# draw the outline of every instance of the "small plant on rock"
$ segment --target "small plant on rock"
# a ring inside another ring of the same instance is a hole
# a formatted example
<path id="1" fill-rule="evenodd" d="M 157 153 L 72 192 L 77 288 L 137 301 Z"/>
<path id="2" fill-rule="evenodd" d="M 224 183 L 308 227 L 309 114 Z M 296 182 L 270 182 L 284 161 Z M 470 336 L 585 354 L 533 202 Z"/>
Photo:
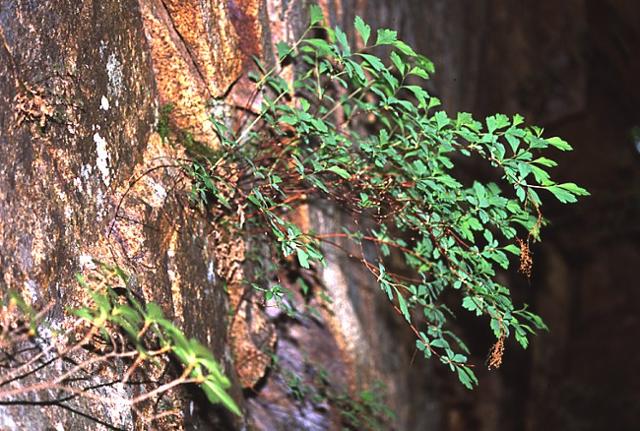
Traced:
<path id="1" fill-rule="evenodd" d="M 273 261 L 281 261 L 293 255 L 302 269 L 324 264 L 323 246 L 345 237 L 360 246 L 374 244 L 379 255 L 373 261 L 362 254 L 357 258 L 370 271 L 393 307 L 415 334 L 416 347 L 427 358 L 434 356 L 453 371 L 468 389 L 478 382 L 468 361 L 469 351 L 462 339 L 451 330 L 449 323 L 452 313 L 443 300 L 445 292 L 456 292 L 462 307 L 479 317 L 486 317 L 497 340 L 491 363 L 499 366 L 504 340 L 511 335 L 526 349 L 531 334 L 546 327 L 540 318 L 523 306 L 514 306 L 508 288 L 496 280 L 497 272 L 510 267 L 510 257 L 521 260 L 521 270 L 530 272 L 529 243 L 540 239 L 540 229 L 544 224 L 541 194 L 549 193 L 563 203 L 572 203 L 588 192 L 574 183 L 556 183 L 547 171 L 557 165 L 548 155 L 551 150 L 569 151 L 572 147 L 559 137 L 544 138 L 542 128 L 526 125 L 522 116 L 494 115 L 479 121 L 467 112 L 449 116 L 422 85 L 435 72 L 432 62 L 398 38 L 394 30 L 380 29 L 375 32 L 358 16 L 353 23 L 360 42 L 354 46 L 340 27 L 328 27 L 318 6 L 310 9 L 310 26 L 295 43 L 278 43 L 278 64 L 269 68 L 258 62 L 259 72 L 251 75 L 262 103 L 260 111 L 234 128 L 215 121 L 221 147 L 215 155 L 198 154 L 186 169 L 193 180 L 193 199 L 239 216 L 234 228 L 251 234 L 251 238 L 261 238 Z M 296 225 L 290 216 L 301 204 L 335 205 L 364 221 L 358 229 L 320 235 Z M 492 170 L 496 181 L 482 181 L 468 177 L 456 166 L 464 159 L 472 159 Z M 407 270 L 403 275 L 390 271 L 384 260 L 393 252 L 403 255 Z M 285 63 L 295 67 L 295 79 L 291 83 L 279 74 Z"/>

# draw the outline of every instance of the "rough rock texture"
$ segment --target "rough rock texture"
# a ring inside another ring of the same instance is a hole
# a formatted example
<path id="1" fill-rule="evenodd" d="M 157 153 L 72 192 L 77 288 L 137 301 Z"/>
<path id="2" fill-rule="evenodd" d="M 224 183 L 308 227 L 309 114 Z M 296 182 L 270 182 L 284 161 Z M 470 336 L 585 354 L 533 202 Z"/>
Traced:
<path id="1" fill-rule="evenodd" d="M 72 274 L 79 269 L 80 257 L 101 240 L 113 215 L 113 190 L 124 182 L 141 157 L 153 122 L 154 92 L 141 23 L 134 1 L 60 1 L 54 14 L 47 2 L 24 2 L 2 1 L 0 7 L 0 259 L 2 289 L 19 288 L 32 303 L 54 302 L 52 320 L 60 319 L 64 306 L 75 303 L 79 293 Z M 67 410 L 2 407 L 0 423 L 3 429 L 44 429 L 75 424 L 76 429 L 93 429 L 93 423 Z"/>
<path id="2" fill-rule="evenodd" d="M 330 21 L 352 32 L 353 15 L 360 14 L 374 25 L 389 26 L 435 61 L 437 72 L 430 91 L 442 98 L 447 111 L 519 112 L 573 141 L 578 152 L 564 163 L 566 180 L 583 180 L 595 195 L 587 211 L 568 213 L 552 208 L 548 217 L 559 220 L 544 251 L 536 252 L 535 291 L 523 284 L 515 295 L 534 303 L 554 330 L 537 341 L 528 355 L 508 345 L 505 368 L 494 374 L 480 370 L 481 388 L 469 394 L 450 375 L 421 360 L 412 361 L 412 340 L 363 270 L 329 249 L 329 266 L 315 278 L 306 274 L 335 299 L 332 305 L 314 299 L 319 315 L 298 321 L 279 314 L 264 315 L 256 299 L 239 288 L 238 277 L 244 242 L 221 235 L 209 218 L 192 209 L 185 197 L 189 185 L 174 165 L 182 150 L 165 145 L 154 131 L 160 105 L 173 103 L 171 126 L 190 132 L 199 141 L 216 146 L 208 116 L 230 114 L 222 105 L 248 107 L 252 89 L 244 76 L 253 54 L 273 62 L 274 42 L 294 39 L 306 22 L 306 0 L 94 0 L 28 1 L 0 0 L 0 289 L 19 288 L 33 304 L 54 303 L 50 322 L 61 322 L 64 308 L 84 299 L 73 278 L 91 256 L 119 264 L 136 275 L 135 290 L 147 300 L 156 301 L 188 333 L 210 346 L 234 382 L 233 397 L 242 401 L 241 387 L 245 387 L 247 421 L 242 425 L 203 401 L 196 391 L 172 426 L 187 429 L 335 429 L 340 411 L 325 403 L 296 400 L 292 392 L 291 373 L 310 385 L 324 369 L 342 390 L 358 390 L 378 378 L 387 384 L 389 405 L 397 412 L 396 429 L 631 429 L 637 418 L 638 379 L 631 364 L 638 363 L 638 349 L 632 350 L 638 330 L 634 266 L 638 258 L 636 225 L 638 196 L 637 157 L 625 133 L 638 119 L 640 62 L 634 52 L 640 42 L 640 13 L 636 2 L 576 0 L 517 3 L 504 0 L 320 0 Z M 119 416 L 82 401 L 73 408 L 0 405 L 0 429 L 98 429 L 100 425 L 77 412 L 91 412 L 119 428 L 142 427 L 138 418 L 126 411 Z M 303 208 L 297 215 L 308 227 L 331 233 L 345 216 L 330 208 Z M 461 316 L 460 326 L 468 332 L 479 365 L 492 338 Z M 234 281 L 226 295 L 221 282 L 221 274 Z M 271 349 L 284 359 L 269 368 Z M 607 175 L 593 175 L 593 159 Z M 113 390 L 104 396 L 133 396 Z M 583 232 L 594 230 L 600 236 L 587 238 Z M 229 320 L 228 307 L 238 311 Z M 396 347 L 406 338 L 406 350 Z"/>
<path id="3" fill-rule="evenodd" d="M 226 340 L 226 296 L 212 274 L 215 246 L 209 237 L 209 223 L 191 213 L 184 196 L 184 185 L 174 162 L 180 154 L 163 144 L 154 130 L 158 103 L 151 59 L 139 4 L 134 1 L 69 1 L 56 4 L 57 13 L 51 13 L 52 5 L 46 2 L 4 2 L 0 3 L 0 162 L 0 260 L 2 289 L 15 288 L 24 291 L 26 298 L 38 306 L 51 302 L 55 305 L 49 322 L 60 322 L 65 307 L 78 305 L 85 296 L 72 277 L 93 258 L 115 263 L 136 276 L 136 290 L 147 300 L 157 302 L 190 335 L 198 337 L 222 359 L 227 358 L 226 371 L 232 371 Z M 106 418 L 112 425 L 129 429 L 134 425 L 130 414 L 117 418 L 82 402 L 76 409 L 90 418 L 56 406 L 39 409 L 24 407 L 2 407 L 3 429 L 97 429 L 90 415 Z M 193 406 L 185 410 L 198 416 L 198 408 Z M 195 427 L 198 421 L 185 417 Z"/>
<path id="4" fill-rule="evenodd" d="M 214 114 L 211 104 L 213 98 L 223 99 L 224 95 L 241 76 L 245 64 L 252 55 L 260 55 L 262 50 L 262 26 L 258 18 L 259 4 L 253 1 L 239 2 L 200 2 L 195 0 L 186 2 L 141 1 L 142 13 L 148 38 L 160 102 L 173 105 L 170 120 L 174 130 L 191 133 L 195 141 L 213 148 L 218 145 L 209 117 Z M 236 362 L 236 369 L 242 387 L 252 387 L 264 374 L 271 358 L 263 350 L 271 350 L 275 341 L 275 333 L 266 320 L 251 301 L 247 299 L 241 283 L 244 278 L 241 264 L 244 259 L 244 241 L 232 234 L 219 235 L 216 239 L 223 243 L 218 246 L 218 255 L 225 258 L 215 263 L 214 270 L 226 280 L 230 297 L 230 306 L 235 313 L 229 323 L 229 340 Z M 251 340 L 251 335 L 256 332 L 264 332 L 264 341 L 258 349 Z"/>
<path id="5" fill-rule="evenodd" d="M 85 298 L 72 276 L 91 265 L 91 258 L 117 264 L 135 276 L 132 288 L 147 301 L 155 301 L 190 335 L 202 340 L 225 362 L 225 371 L 234 381 L 251 388 L 264 374 L 271 358 L 261 350 L 272 350 L 275 337 L 259 348 L 254 345 L 255 327 L 269 325 L 252 300 L 247 301 L 237 282 L 242 272 L 227 277 L 234 316 L 227 336 L 227 299 L 218 277 L 239 268 L 243 253 L 236 250 L 237 238 L 222 237 L 205 217 L 193 211 L 186 199 L 187 185 L 175 163 L 184 153 L 163 143 L 154 131 L 159 106 L 169 102 L 176 105 L 171 117 L 172 126 L 192 133 L 200 142 L 217 145 L 206 120 L 210 114 L 209 99 L 229 94 L 229 101 L 245 104 L 250 92 L 244 79 L 229 92 L 231 84 L 242 78 L 240 68 L 249 65 L 250 56 L 272 53 L 267 16 L 287 11 L 255 1 L 221 2 L 70 2 L 56 5 L 60 13 L 50 14 L 52 4 L 3 1 L 0 5 L 2 100 L 0 107 L 1 172 L 0 189 L 2 289 L 17 288 L 36 306 L 52 302 L 55 310 L 48 320 L 59 325 L 65 307 L 79 305 Z M 117 419 L 101 413 L 86 403 L 78 403 L 75 412 L 51 405 L 40 411 L 26 407 L 2 407 L 3 426 L 10 429 L 63 427 L 77 429 L 92 428 L 91 413 L 110 418 L 113 426 L 127 428 L 141 424 L 129 414 Z M 192 401 L 178 419 L 189 429 L 220 427 L 220 411 Z M 290 27 L 274 20 L 276 34 Z M 234 385 L 238 401 L 240 384 Z M 296 9 L 296 20 L 305 14 Z"/>
<path id="6" fill-rule="evenodd" d="M 82 247 L 97 240 L 110 220 L 110 192 L 131 174 L 133 165 L 141 158 L 153 120 L 154 92 L 140 19 L 135 2 L 65 2 L 59 6 L 60 13 L 52 14 L 45 3 L 3 1 L 0 11 L 1 101 L 0 194 L 2 268 L 4 283 L 14 286 L 28 285 L 33 293 L 33 300 L 66 298 L 71 292 L 62 288 L 77 264 Z"/>

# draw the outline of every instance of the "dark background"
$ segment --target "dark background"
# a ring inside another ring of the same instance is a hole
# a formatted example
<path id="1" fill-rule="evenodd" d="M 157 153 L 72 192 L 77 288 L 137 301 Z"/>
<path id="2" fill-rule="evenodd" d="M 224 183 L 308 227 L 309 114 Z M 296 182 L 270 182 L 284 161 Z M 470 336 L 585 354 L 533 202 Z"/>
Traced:
<path id="1" fill-rule="evenodd" d="M 528 122 L 545 127 L 546 136 L 561 136 L 573 145 L 575 152 L 552 155 L 561 163 L 554 171 L 557 180 L 578 182 L 592 193 L 575 205 L 559 205 L 548 195 L 542 212 L 552 222 L 543 232 L 543 242 L 534 247 L 534 272 L 530 282 L 518 276 L 511 281 L 516 299 L 530 303 L 549 325 L 551 332 L 539 335 L 526 352 L 514 344 L 507 346 L 504 364 L 497 372 L 480 371 L 480 388 L 473 392 L 457 389 L 448 376 L 440 376 L 438 389 L 431 395 L 440 403 L 439 419 L 429 423 L 446 430 L 640 430 L 640 350 L 638 346 L 640 289 L 637 272 L 640 262 L 640 132 L 634 139 L 632 129 L 640 124 L 640 1 L 575 0 L 559 1 L 547 0 L 533 1 L 482 0 L 478 1 L 412 1 L 390 2 L 369 12 L 372 20 L 401 29 L 401 34 L 435 62 L 437 72 L 431 89 L 450 113 L 462 110 L 481 116 L 497 112 L 525 114 Z M 481 350 L 492 341 L 479 322 L 459 322 Z"/>

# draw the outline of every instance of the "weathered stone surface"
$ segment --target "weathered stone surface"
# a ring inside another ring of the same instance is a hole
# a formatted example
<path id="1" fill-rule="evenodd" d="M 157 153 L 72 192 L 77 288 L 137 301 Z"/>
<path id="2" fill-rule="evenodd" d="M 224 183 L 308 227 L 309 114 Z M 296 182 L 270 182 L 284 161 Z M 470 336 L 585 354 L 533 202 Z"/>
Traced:
<path id="1" fill-rule="evenodd" d="M 261 57 L 266 34 L 263 30 L 265 18 L 263 2 L 258 0 L 210 1 L 193 0 L 181 1 L 140 0 L 146 32 L 150 46 L 160 103 L 173 105 L 174 112 L 171 116 L 174 126 L 193 135 L 196 140 L 216 146 L 217 140 L 209 119 L 213 112 L 210 105 L 212 99 L 223 99 L 232 91 L 230 99 L 241 105 L 248 100 L 248 93 L 242 98 L 233 97 L 239 92 L 249 93 L 246 88 L 250 85 L 243 73 L 252 62 L 252 56 Z M 232 85 L 240 80 L 240 85 Z"/>
<path id="2" fill-rule="evenodd" d="M 620 367 L 618 357 L 637 357 L 626 348 L 635 340 L 601 342 L 612 332 L 636 334 L 638 321 L 628 304 L 638 303 L 636 294 L 621 286 L 611 293 L 608 274 L 616 274 L 616 285 L 632 286 L 636 247 L 620 226 L 604 216 L 593 222 L 576 223 L 539 262 L 549 272 L 534 293 L 517 294 L 532 300 L 554 329 L 553 338 L 544 337 L 534 345 L 532 357 L 516 356 L 516 366 L 497 373 L 481 371 L 481 390 L 467 394 L 448 374 L 444 375 L 419 359 L 412 363 L 412 337 L 407 333 L 407 349 L 397 351 L 405 332 L 366 273 L 340 254 L 329 251 L 329 267 L 319 274 L 335 300 L 317 320 L 293 321 L 276 315 L 268 323 L 255 297 L 247 299 L 236 275 L 228 298 L 218 278 L 242 260 L 242 240 L 236 258 L 223 263 L 221 256 L 231 256 L 236 241 L 211 233 L 215 228 L 184 199 L 189 186 L 174 164 L 185 153 L 162 143 L 152 132 L 158 105 L 175 104 L 171 123 L 206 144 L 217 145 L 209 121 L 211 98 L 244 108 L 253 91 L 244 74 L 254 54 L 272 63 L 275 41 L 294 40 L 306 23 L 306 2 L 283 0 L 194 0 L 0 1 L 0 289 L 18 287 L 35 303 L 55 302 L 51 321 L 60 322 L 64 306 L 79 304 L 83 297 L 72 278 L 89 256 L 113 261 L 136 275 L 136 288 L 145 299 L 158 302 L 189 334 L 208 344 L 234 381 L 234 396 L 241 401 L 240 386 L 253 387 L 247 404 L 248 424 L 257 429 L 333 429 L 340 414 L 325 404 L 295 403 L 281 374 L 268 372 L 270 349 L 284 357 L 283 364 L 312 383 L 317 370 L 324 367 L 346 388 L 358 390 L 378 378 L 387 383 L 390 404 L 398 413 L 397 429 L 538 429 L 543 428 L 592 429 L 617 416 L 622 424 L 633 422 L 634 391 L 622 393 L 614 403 L 599 395 L 614 382 L 639 385 L 631 369 Z M 626 140 L 622 130 L 640 119 L 629 114 L 640 103 L 637 91 L 638 57 L 632 54 L 640 35 L 637 7 L 630 2 L 545 1 L 519 4 L 502 0 L 456 1 L 432 0 L 320 0 L 330 22 L 351 31 L 354 14 L 363 15 L 370 23 L 397 28 L 402 36 L 435 61 L 437 70 L 431 91 L 443 99 L 446 110 L 523 112 L 536 122 L 567 125 L 556 131 L 574 138 L 583 161 L 571 164 L 572 172 L 596 189 L 609 187 L 605 176 L 594 176 L 590 160 L 600 160 L 610 175 L 621 179 L 614 189 L 624 191 L 634 170 L 632 148 L 603 153 L 602 142 Z M 2 406 L 0 410 L 0 429 L 95 429 L 95 423 L 75 413 L 49 406 L 41 409 Z M 235 429 L 243 426 L 198 398 L 198 391 L 171 427 L 191 429 Z M 340 214 L 303 208 L 298 215 L 306 226 L 325 232 L 336 231 Z M 601 234 L 611 239 L 606 260 L 600 259 L 595 246 L 576 242 L 585 229 L 607 225 L 618 230 Z M 80 402 L 76 408 L 103 416 L 122 428 L 141 426 L 128 412 L 119 418 L 95 406 Z M 601 407 L 607 415 L 592 424 L 580 418 L 580 412 Z M 468 326 L 478 352 L 489 347 L 491 340 Z M 582 360 L 593 353 L 592 339 L 601 340 L 599 367 Z M 594 79 L 608 83 L 600 93 L 586 92 L 586 84 Z M 272 332 L 260 330 L 275 323 L 280 339 L 277 345 Z M 523 374 L 522 364 L 531 364 L 531 383 Z M 238 312 L 231 322 L 227 313 L 229 301 Z M 600 133 L 603 118 L 612 129 Z M 604 103 L 616 108 L 610 112 L 597 107 Z M 621 322 L 618 327 L 606 326 L 609 319 Z M 290 80 L 293 68 L 282 71 Z M 589 256 L 585 265 L 576 256 Z M 607 214 L 594 205 L 593 213 Z M 579 277 L 568 277 L 578 267 Z M 259 98 L 248 108 L 256 110 Z M 597 201 L 608 209 L 607 199 Z"/>
<path id="3" fill-rule="evenodd" d="M 23 2 L 1 1 L 0 8 L 0 265 L 2 272 L 1 289 L 19 288 L 33 304 L 55 303 L 51 320 L 60 320 L 64 306 L 74 304 L 80 296 L 72 275 L 80 269 L 81 256 L 104 235 L 113 213 L 112 190 L 124 182 L 141 156 L 153 121 L 154 90 L 137 5 L 132 1 L 60 1 L 52 14 L 52 5 L 46 2 Z M 0 416 L 4 429 L 44 429 L 63 426 L 78 429 L 94 429 L 95 424 L 71 411 L 50 406 L 41 408 L 23 407 L 3 407 Z M 111 417 L 118 426 L 130 426 L 120 422 L 122 418 Z M 88 411 L 87 403 L 80 403 L 80 410 Z M 94 412 L 109 418 L 101 409 Z"/>
<path id="4" fill-rule="evenodd" d="M 144 23 L 153 63 L 155 79 L 159 94 L 160 105 L 172 105 L 172 119 L 175 126 L 191 134 L 200 142 L 209 142 L 213 145 L 216 140 L 209 118 L 210 113 L 207 106 L 212 96 L 206 79 L 208 78 L 205 74 L 210 72 L 213 67 L 211 56 L 207 56 L 201 53 L 201 47 L 191 47 L 199 50 L 195 52 L 203 57 L 193 57 L 189 50 L 188 39 L 178 33 L 178 28 L 188 26 L 181 14 L 177 15 L 176 20 L 183 19 L 175 24 L 162 1 L 140 1 Z M 203 25 L 201 19 L 194 19 L 196 34 L 190 38 L 196 37 L 199 23 Z"/>
<path id="5" fill-rule="evenodd" d="M 227 301 L 216 275 L 240 266 L 243 254 L 225 263 L 220 236 L 214 236 L 206 218 L 191 209 L 184 192 L 189 188 L 175 162 L 185 154 L 162 143 L 158 134 L 152 134 L 158 105 L 175 102 L 174 125 L 193 133 L 196 138 L 215 146 L 208 118 L 208 100 L 225 94 L 251 56 L 262 54 L 264 13 L 261 2 L 252 1 L 211 4 L 148 1 L 120 3 L 65 2 L 59 15 L 48 14 L 50 5 L 17 4 L 5 1 L 0 8 L 2 43 L 0 73 L 2 77 L 0 194 L 2 288 L 20 288 L 36 305 L 52 301 L 56 306 L 54 321 L 62 318 L 63 306 L 80 305 L 84 296 L 73 281 L 73 275 L 93 258 L 117 264 L 135 276 L 134 289 L 147 300 L 157 302 L 187 333 L 204 341 L 226 364 L 226 373 L 234 378 L 230 346 L 245 346 L 234 352 L 242 384 L 249 387 L 262 377 L 269 362 L 267 355 L 251 345 L 256 324 L 263 320 L 253 301 L 232 304 L 237 310 L 232 326 L 231 341 L 227 338 Z M 43 429 L 59 423 L 77 429 L 92 423 L 75 414 L 23 415 L 23 408 L 12 408 L 2 418 L 13 427 L 24 428 L 28 422 Z M 221 411 L 192 402 L 179 419 L 194 429 L 220 423 Z M 231 286 L 231 299 L 244 296 L 239 286 Z M 132 423 L 113 423 L 128 428 Z M 265 345 L 271 350 L 275 338 Z M 81 403 L 81 412 L 90 408 Z"/>
<path id="6" fill-rule="evenodd" d="M 195 139 L 206 145 L 215 146 L 218 142 L 209 119 L 212 112 L 210 104 L 213 98 L 223 99 L 233 83 L 239 80 L 252 55 L 262 55 L 262 24 L 259 16 L 262 3 L 257 1 L 203 2 L 194 0 L 186 2 L 170 1 L 142 1 L 143 16 L 153 59 L 155 75 L 161 102 L 174 104 L 174 110 L 170 117 L 176 129 L 192 133 Z M 244 259 L 244 243 L 241 237 L 220 233 L 216 239 L 223 242 L 218 245 L 218 255 L 221 259 L 214 264 L 214 270 L 227 281 L 231 309 L 235 311 L 229 323 L 229 340 L 235 360 L 236 370 L 242 387 L 252 387 L 264 375 L 271 358 L 265 351 L 273 348 L 275 333 L 245 290 L 242 263 Z M 251 339 L 259 333 L 263 333 L 258 347 Z M 235 100 L 240 90 L 236 89 L 228 99 Z M 236 87 L 245 87 L 250 83 L 243 81 Z M 247 100 L 238 100 L 239 105 Z"/>
<path id="7" fill-rule="evenodd" d="M 211 268 L 215 265 L 214 242 L 208 237 L 209 225 L 202 216 L 193 214 L 184 195 L 185 185 L 175 161 L 182 154 L 162 143 L 158 135 L 152 134 L 158 103 L 141 13 L 137 2 L 66 2 L 57 6 L 61 13 L 51 14 L 51 3 L 1 2 L 0 85 L 0 262 L 3 274 L 1 289 L 18 288 L 35 304 L 55 303 L 51 322 L 61 321 L 64 307 L 79 305 L 85 297 L 72 276 L 93 258 L 117 264 L 136 277 L 135 289 L 147 300 L 159 303 L 189 335 L 198 337 L 226 362 L 226 372 L 233 377 L 226 335 L 226 296 L 217 284 Z M 68 410 L 51 406 L 40 409 L 25 407 L 3 407 L 0 416 L 8 429 L 47 429 L 59 426 L 74 429 L 95 429 L 96 423 Z M 84 401 L 75 406 L 81 412 L 94 414 L 112 425 L 128 429 L 134 426 L 130 413 L 118 418 Z M 196 428 L 210 409 L 187 408 L 182 419 Z M 217 414 L 208 419 L 219 421 L 224 415 Z"/>
<path id="8" fill-rule="evenodd" d="M 135 3 L 109 2 L 68 2 L 61 6 L 62 13 L 53 15 L 45 4 L 4 2 L 2 4 L 1 95 L 2 122 L 0 130 L 1 189 L 0 212 L 3 220 L 1 242 L 4 282 L 10 286 L 33 285 L 34 300 L 58 299 L 70 293 L 59 290 L 62 283 L 76 265 L 81 246 L 96 240 L 109 220 L 109 190 L 127 178 L 135 161 L 142 155 L 147 135 L 153 124 L 153 87 Z M 52 110 L 38 118 L 25 118 L 24 106 L 29 100 L 41 101 Z"/>

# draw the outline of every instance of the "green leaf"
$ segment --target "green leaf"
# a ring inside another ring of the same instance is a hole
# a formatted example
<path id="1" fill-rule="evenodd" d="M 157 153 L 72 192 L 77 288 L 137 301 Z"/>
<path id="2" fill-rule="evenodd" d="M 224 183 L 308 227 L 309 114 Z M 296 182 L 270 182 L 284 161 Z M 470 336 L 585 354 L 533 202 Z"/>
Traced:
<path id="1" fill-rule="evenodd" d="M 304 43 L 309 45 L 317 50 L 320 55 L 330 56 L 332 53 L 331 45 L 323 39 L 315 38 L 311 38 L 306 40 L 305 38 Z"/>
<path id="2" fill-rule="evenodd" d="M 354 23 L 355 28 L 361 37 L 364 45 L 365 46 L 367 45 L 371 32 L 371 27 L 364 22 L 360 16 L 356 16 Z"/>
<path id="3" fill-rule="evenodd" d="M 373 55 L 369 54 L 357 54 L 360 56 L 365 59 L 365 61 L 371 65 L 375 71 L 380 72 L 384 70 L 385 70 L 385 66 L 383 62 L 377 57 Z"/>
<path id="4" fill-rule="evenodd" d="M 135 310 L 131 307 L 126 305 L 119 305 L 114 308 L 113 313 L 115 316 L 120 315 L 124 317 L 130 323 L 136 325 L 142 324 L 143 319 L 141 315 Z"/>
<path id="5" fill-rule="evenodd" d="M 445 339 L 441 338 L 437 338 L 431 342 L 431 346 L 437 348 L 448 348 L 449 344 Z"/>
<path id="6" fill-rule="evenodd" d="M 280 122 L 286 124 L 288 124 L 294 126 L 297 124 L 298 124 L 299 120 L 296 116 L 292 115 L 285 115 L 281 117 L 280 118 Z"/>
<path id="7" fill-rule="evenodd" d="M 156 322 L 164 318 L 164 314 L 161 308 L 155 303 L 152 302 L 147 304 L 146 309 L 146 315 L 145 317 L 149 320 L 153 322 Z"/>
<path id="8" fill-rule="evenodd" d="M 207 397 L 211 403 L 221 403 L 229 410 L 239 416 L 243 416 L 239 408 L 233 399 L 219 386 L 213 382 L 209 380 L 205 380 L 201 386 Z"/>
<path id="9" fill-rule="evenodd" d="M 367 79 L 363 69 L 361 65 L 358 63 L 349 59 L 345 59 L 345 66 L 348 70 L 349 68 L 353 69 L 353 70 L 358 78 L 359 78 L 361 82 L 366 83 Z M 326 130 L 326 123 L 323 121 L 318 120 L 318 122 L 322 124 L 325 128 Z"/>
<path id="10" fill-rule="evenodd" d="M 510 244 L 502 248 L 505 248 L 503 249 L 517 256 L 519 256 L 521 251 L 519 247 L 513 244 Z"/>
<path id="11" fill-rule="evenodd" d="M 344 179 L 349 179 L 351 178 L 351 174 L 349 172 L 342 168 L 337 166 L 332 166 L 327 169 L 327 170 L 332 172 L 338 175 Z"/>
<path id="12" fill-rule="evenodd" d="M 425 107 L 427 106 L 427 102 L 426 101 L 428 97 L 428 93 L 421 87 L 414 85 L 409 85 L 405 86 L 405 88 L 412 92 L 418 101 L 421 107 Z"/>
<path id="13" fill-rule="evenodd" d="M 532 161 L 532 163 L 536 163 L 546 167 L 554 167 L 558 164 L 554 161 L 545 157 L 540 157 Z"/>
<path id="14" fill-rule="evenodd" d="M 524 117 L 519 114 L 514 114 L 512 121 L 512 125 L 513 127 L 517 127 L 518 126 L 524 122 Z"/>
<path id="15" fill-rule="evenodd" d="M 585 189 L 572 182 L 567 182 L 569 183 L 563 183 L 556 186 L 566 190 L 575 195 L 580 196 L 587 196 L 591 194 Z"/>
<path id="16" fill-rule="evenodd" d="M 351 52 L 349 44 L 347 38 L 346 34 L 338 27 L 335 27 L 335 31 L 334 29 L 336 39 L 343 49 L 343 53 L 345 57 L 351 55 Z"/>
<path id="17" fill-rule="evenodd" d="M 513 135 L 512 129 L 509 129 L 504 135 L 512 150 L 515 153 L 519 147 L 520 141 L 517 136 Z"/>
<path id="18" fill-rule="evenodd" d="M 462 307 L 470 311 L 475 311 L 478 307 L 474 298 L 470 297 L 466 296 L 468 297 L 463 298 Z"/>
<path id="19" fill-rule="evenodd" d="M 394 44 L 397 40 L 397 32 L 393 30 L 387 29 L 377 29 L 377 36 L 376 45 L 385 45 Z"/>
<path id="20" fill-rule="evenodd" d="M 411 323 L 411 319 L 410 315 L 405 298 L 403 296 L 398 290 L 399 289 L 395 289 L 398 300 L 399 306 L 403 316 L 407 322 Z"/>
<path id="21" fill-rule="evenodd" d="M 519 328 L 515 330 L 515 337 L 517 342 L 521 345 L 524 350 L 528 347 L 529 342 L 527 337 L 526 332 L 525 332 Z"/>
<path id="22" fill-rule="evenodd" d="M 453 354 L 455 355 L 451 358 L 452 360 L 453 361 L 459 363 L 463 363 L 467 361 L 467 357 L 465 355 L 461 354 Z"/>
<path id="23" fill-rule="evenodd" d="M 429 74 L 424 69 L 417 67 L 413 67 L 409 73 L 409 74 L 418 76 L 424 79 L 429 79 Z"/>
<path id="24" fill-rule="evenodd" d="M 577 202 L 577 198 L 570 192 L 563 188 L 558 185 L 554 185 L 547 188 L 561 203 L 573 203 Z"/>
<path id="25" fill-rule="evenodd" d="M 423 161 L 418 159 L 413 162 L 412 165 L 413 168 L 415 173 L 419 176 L 421 176 L 427 173 L 427 167 L 424 163 Z"/>
<path id="26" fill-rule="evenodd" d="M 533 172 L 536 182 L 537 182 L 542 185 L 547 185 L 554 184 L 550 181 L 550 177 L 548 173 L 542 169 L 534 165 L 530 165 L 531 171 Z"/>
<path id="27" fill-rule="evenodd" d="M 496 338 L 500 338 L 501 335 L 503 335 L 502 327 L 500 323 L 497 319 L 493 318 L 492 317 L 490 324 L 490 326 Z"/>
<path id="28" fill-rule="evenodd" d="M 546 139 L 546 142 L 556 148 L 562 151 L 571 151 L 572 147 L 564 140 L 558 137 L 554 137 Z"/>
<path id="29" fill-rule="evenodd" d="M 486 119 L 486 122 L 489 133 L 493 134 L 494 131 L 502 129 L 509 126 L 509 118 L 505 115 L 501 114 L 497 114 Z"/>
<path id="30" fill-rule="evenodd" d="M 89 322 L 93 322 L 95 318 L 94 314 L 87 308 L 81 308 L 79 309 L 72 309 L 71 312 L 76 316 Z"/>
<path id="31" fill-rule="evenodd" d="M 508 269 L 509 263 L 507 256 L 502 252 L 498 250 L 497 250 L 492 253 L 492 259 L 497 263 L 504 269 Z"/>
<path id="32" fill-rule="evenodd" d="M 102 294 L 95 291 L 89 293 L 91 297 L 98 307 L 100 311 L 106 312 L 110 312 L 112 306 L 111 302 L 107 296 L 103 294 Z"/>
<path id="33" fill-rule="evenodd" d="M 291 51 L 291 47 L 285 42 L 281 41 L 276 44 L 276 47 L 279 61 L 283 61 L 289 54 Z"/>
<path id="34" fill-rule="evenodd" d="M 297 258 L 302 268 L 309 269 L 310 267 L 309 261 L 309 257 L 308 253 L 300 248 L 296 249 Z"/>
<path id="35" fill-rule="evenodd" d="M 467 389 L 473 389 L 473 386 L 478 384 L 478 380 L 474 373 L 470 368 L 466 367 L 459 366 L 455 368 L 457 368 L 457 372 L 459 380 Z"/>
<path id="36" fill-rule="evenodd" d="M 393 44 L 395 48 L 396 48 L 401 52 L 406 55 L 412 57 L 416 57 L 417 53 L 408 45 L 404 42 L 399 40 L 396 40 Z"/>
<path id="37" fill-rule="evenodd" d="M 577 202 L 576 196 L 586 196 L 590 195 L 587 190 L 579 186 L 574 183 L 564 183 L 551 186 L 547 188 L 560 202 L 565 203 L 573 203 Z"/>
<path id="38" fill-rule="evenodd" d="M 311 5 L 309 9 L 310 21 L 310 25 L 313 26 L 324 21 L 324 15 L 322 10 L 320 6 L 314 4 L 312 5 Z"/>
<path id="39" fill-rule="evenodd" d="M 428 107 L 427 105 L 427 110 L 429 110 L 433 108 L 441 105 L 441 100 L 436 97 L 430 97 L 429 100 Z"/>
<path id="40" fill-rule="evenodd" d="M 445 111 L 439 111 L 435 113 L 434 117 L 436 121 L 438 130 L 440 130 L 446 126 L 449 125 L 450 121 Z"/>

